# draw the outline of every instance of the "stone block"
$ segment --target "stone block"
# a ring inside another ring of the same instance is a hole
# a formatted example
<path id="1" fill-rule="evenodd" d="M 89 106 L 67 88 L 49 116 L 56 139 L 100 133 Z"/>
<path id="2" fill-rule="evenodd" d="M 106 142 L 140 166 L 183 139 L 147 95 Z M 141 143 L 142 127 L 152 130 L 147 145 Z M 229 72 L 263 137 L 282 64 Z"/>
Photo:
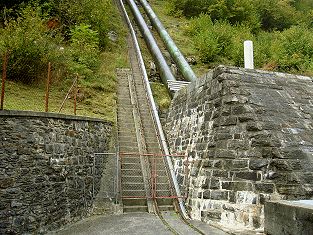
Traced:
<path id="1" fill-rule="evenodd" d="M 216 158 L 222 158 L 231 159 L 235 159 L 237 156 L 236 151 L 232 150 L 229 150 L 220 149 L 216 150 Z"/>
<path id="2" fill-rule="evenodd" d="M 283 235 L 288 234 L 292 234 L 311 235 L 313 230 L 313 220 L 312 213 L 313 207 L 309 205 L 299 203 L 295 203 L 284 201 L 280 201 L 276 202 L 267 202 L 264 209 L 265 217 L 265 232 L 268 234 Z"/>
<path id="3" fill-rule="evenodd" d="M 244 159 L 240 160 L 225 160 L 224 168 L 227 169 L 231 170 L 242 169 L 246 169 L 248 168 L 249 160 L 247 159 Z"/>
<path id="4" fill-rule="evenodd" d="M 218 221 L 220 221 L 222 212 L 219 210 L 212 210 L 208 211 L 202 211 L 201 213 L 201 217 L 204 218 L 211 220 Z"/>
<path id="5" fill-rule="evenodd" d="M 228 178 L 229 176 L 229 172 L 225 170 L 212 170 L 211 173 L 212 171 L 212 175 L 213 177 L 217 177 Z"/>
<path id="6" fill-rule="evenodd" d="M 219 180 L 215 178 L 211 178 L 209 184 L 209 189 L 220 189 L 221 185 L 220 184 L 220 180 Z"/>
<path id="7" fill-rule="evenodd" d="M 270 161 L 266 159 L 250 159 L 249 165 L 249 169 L 254 170 L 259 170 L 267 168 L 270 163 Z"/>
<path id="8" fill-rule="evenodd" d="M 240 181 L 221 181 L 222 189 L 228 190 L 239 191 L 251 191 L 253 190 L 252 183 L 248 182 Z"/>
<path id="9" fill-rule="evenodd" d="M 237 123 L 237 117 L 233 116 L 230 116 L 226 117 L 221 117 L 220 121 L 219 122 L 221 126 L 227 126 L 236 125 Z"/>
<path id="10" fill-rule="evenodd" d="M 228 200 L 228 191 L 215 190 L 211 190 L 210 193 L 210 198 L 208 199 L 215 200 Z"/>
<path id="11" fill-rule="evenodd" d="M 250 149 L 249 148 L 249 142 L 245 140 L 241 140 L 233 138 L 235 139 L 231 140 L 228 140 L 227 144 L 227 148 L 230 149 L 238 150 L 242 151 Z"/>
<path id="12" fill-rule="evenodd" d="M 0 188 L 4 189 L 9 188 L 13 186 L 15 181 L 13 178 L 1 178 L 0 181 Z"/>
<path id="13" fill-rule="evenodd" d="M 238 116 L 238 118 L 239 122 L 243 123 L 251 121 L 253 121 L 257 120 L 256 116 L 252 114 L 248 113 L 247 114 L 243 114 Z"/>
<path id="14" fill-rule="evenodd" d="M 235 115 L 240 115 L 244 114 L 251 113 L 253 112 L 253 108 L 249 105 L 245 104 L 246 105 L 237 105 L 232 107 L 232 114 Z"/>
<path id="15" fill-rule="evenodd" d="M 275 159 L 271 161 L 270 165 L 274 170 L 275 172 L 275 170 L 282 171 L 290 171 L 294 170 L 292 168 L 287 161 L 288 160 L 277 159 Z"/>
<path id="16" fill-rule="evenodd" d="M 274 184 L 268 183 L 256 183 L 255 186 L 255 190 L 262 193 L 273 193 L 274 191 Z"/>
<path id="17" fill-rule="evenodd" d="M 261 177 L 259 173 L 254 171 L 241 171 L 237 172 L 231 172 L 233 173 L 233 177 L 236 179 L 242 179 L 246 180 L 255 181 L 261 180 Z"/>
<path id="18" fill-rule="evenodd" d="M 228 133 L 217 133 L 216 135 L 215 133 L 214 139 L 215 141 L 222 140 L 226 140 L 233 139 L 233 135 Z"/>
<path id="19" fill-rule="evenodd" d="M 263 129 L 263 124 L 259 122 L 249 122 L 251 123 L 247 123 L 246 126 L 246 130 L 252 132 L 262 131 Z"/>

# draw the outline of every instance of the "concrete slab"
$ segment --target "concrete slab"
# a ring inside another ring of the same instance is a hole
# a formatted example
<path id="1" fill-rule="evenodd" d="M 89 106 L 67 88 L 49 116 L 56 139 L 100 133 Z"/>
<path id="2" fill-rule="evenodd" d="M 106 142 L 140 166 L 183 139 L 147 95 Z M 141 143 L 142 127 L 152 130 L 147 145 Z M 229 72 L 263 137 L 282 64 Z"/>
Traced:
<path id="1" fill-rule="evenodd" d="M 118 235 L 125 234 L 148 235 L 152 235 L 156 234 L 163 235 L 170 235 L 172 234 L 154 214 L 144 213 L 130 213 L 128 214 L 117 215 L 103 216 L 93 216 L 72 225 L 65 228 L 60 231 L 48 233 L 50 235 Z"/>
<path id="2" fill-rule="evenodd" d="M 72 225 L 66 227 L 62 230 L 48 233 L 48 235 L 121 235 L 125 234 L 140 235 L 169 235 L 173 234 L 162 222 L 156 215 L 147 213 L 129 213 L 129 214 L 102 216 L 93 216 Z M 168 223 L 172 226 L 182 235 L 189 235 L 197 234 L 190 227 L 183 223 L 175 213 L 170 212 L 163 214 Z M 197 227 L 201 227 L 201 229 L 205 234 L 216 235 L 224 235 L 228 234 L 204 223 L 197 222 Z"/>
<path id="3" fill-rule="evenodd" d="M 313 206 L 311 201 L 274 201 L 272 202 L 266 202 L 264 211 L 265 215 L 265 233 L 275 235 L 284 235 L 288 234 L 297 235 L 313 235 Z"/>
<path id="4" fill-rule="evenodd" d="M 162 215 L 163 217 L 169 224 L 172 227 L 181 235 L 198 235 L 200 234 L 183 222 L 175 212 L 163 212 Z M 225 235 L 228 234 L 207 224 L 203 222 L 199 221 L 190 221 L 191 224 L 202 232 L 206 234 L 213 235 Z"/>

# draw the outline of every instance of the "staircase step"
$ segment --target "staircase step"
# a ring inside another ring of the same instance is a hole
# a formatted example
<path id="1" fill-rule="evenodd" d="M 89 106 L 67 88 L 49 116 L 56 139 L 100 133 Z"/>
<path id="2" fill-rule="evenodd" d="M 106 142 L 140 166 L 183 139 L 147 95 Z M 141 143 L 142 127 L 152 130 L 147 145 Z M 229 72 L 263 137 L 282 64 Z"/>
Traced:
<path id="1" fill-rule="evenodd" d="M 147 200 L 144 198 L 123 198 L 123 205 L 128 206 L 147 206 Z"/>
<path id="2" fill-rule="evenodd" d="M 158 209 L 161 211 L 171 211 L 175 210 L 174 206 L 172 205 L 158 205 Z"/>
<path id="3" fill-rule="evenodd" d="M 124 213 L 139 212 L 148 212 L 148 207 L 146 206 L 139 206 L 135 205 L 137 206 L 123 206 L 123 211 Z"/>

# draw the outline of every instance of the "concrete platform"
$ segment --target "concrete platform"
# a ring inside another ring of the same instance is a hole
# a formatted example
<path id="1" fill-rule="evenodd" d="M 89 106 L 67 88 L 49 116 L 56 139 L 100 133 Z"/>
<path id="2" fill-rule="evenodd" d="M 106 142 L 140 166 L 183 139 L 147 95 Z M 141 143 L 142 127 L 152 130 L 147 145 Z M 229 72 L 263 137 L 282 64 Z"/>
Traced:
<path id="1" fill-rule="evenodd" d="M 141 235 L 171 235 L 173 234 L 162 222 L 156 215 L 147 213 L 131 213 L 127 214 L 118 215 L 102 216 L 95 216 L 91 217 L 69 226 L 59 231 L 47 233 L 50 235 L 120 235 L 124 234 Z M 170 224 L 182 235 L 196 234 L 198 233 L 192 233 L 193 231 L 186 225 L 175 215 L 173 214 L 167 214 L 164 216 L 171 220 Z M 224 235 L 228 234 L 222 231 L 203 223 L 201 226 L 201 230 L 206 234 L 215 235 Z"/>
<path id="2" fill-rule="evenodd" d="M 294 235 L 313 235 L 313 200 L 303 200 L 301 201 L 285 201 L 267 202 L 265 205 L 265 230 L 266 234 L 275 235 L 287 235 L 285 234 Z"/>

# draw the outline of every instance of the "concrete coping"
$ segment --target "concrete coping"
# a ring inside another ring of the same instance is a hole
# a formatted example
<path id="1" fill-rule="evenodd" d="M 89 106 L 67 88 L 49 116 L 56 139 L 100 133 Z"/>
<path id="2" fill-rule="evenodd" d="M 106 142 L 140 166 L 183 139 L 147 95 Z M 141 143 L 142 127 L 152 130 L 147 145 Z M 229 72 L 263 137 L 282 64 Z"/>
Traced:
<path id="1" fill-rule="evenodd" d="M 0 110 L 0 117 L 21 117 L 44 118 L 61 119 L 65 120 L 84 121 L 99 122 L 106 123 L 110 125 L 112 125 L 112 123 L 103 119 L 89 117 L 83 116 L 78 116 L 61 114 L 57 113 L 41 112 L 28 111 L 10 110 Z"/>
<path id="2" fill-rule="evenodd" d="M 267 203 L 270 204 L 279 204 L 287 206 L 295 207 L 300 208 L 304 208 L 308 209 L 313 210 L 313 200 L 301 200 L 293 201 L 282 200 L 278 201 L 271 201 Z"/>
<path id="3" fill-rule="evenodd" d="M 222 73 L 230 73 L 228 72 L 240 74 L 250 73 L 254 74 L 252 73 L 258 74 L 256 73 L 263 74 L 269 74 L 277 76 L 275 77 L 292 78 L 298 79 L 300 80 L 313 82 L 313 77 L 300 75 L 288 73 L 274 71 L 270 71 L 258 69 L 248 69 L 239 67 L 222 65 L 217 65 L 213 70 L 213 77 L 214 77 Z"/>

